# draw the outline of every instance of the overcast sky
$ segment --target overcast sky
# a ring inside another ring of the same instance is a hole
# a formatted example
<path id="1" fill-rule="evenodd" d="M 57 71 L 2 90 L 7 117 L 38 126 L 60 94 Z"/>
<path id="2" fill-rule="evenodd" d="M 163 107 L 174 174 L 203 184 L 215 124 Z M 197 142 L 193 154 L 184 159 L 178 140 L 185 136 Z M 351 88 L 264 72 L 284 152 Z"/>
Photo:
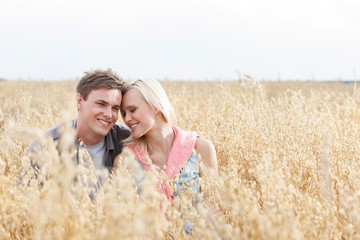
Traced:
<path id="1" fill-rule="evenodd" d="M 56 80 L 80 78 L 85 70 L 100 68 L 112 68 L 126 79 L 146 76 L 161 79 L 208 80 L 216 79 L 231 80 L 239 79 L 239 74 L 248 74 L 259 80 L 313 79 L 322 80 L 354 79 L 360 77 L 360 0 L 167 0 L 0 0 L 0 78 L 8 79 L 41 80 Z"/>

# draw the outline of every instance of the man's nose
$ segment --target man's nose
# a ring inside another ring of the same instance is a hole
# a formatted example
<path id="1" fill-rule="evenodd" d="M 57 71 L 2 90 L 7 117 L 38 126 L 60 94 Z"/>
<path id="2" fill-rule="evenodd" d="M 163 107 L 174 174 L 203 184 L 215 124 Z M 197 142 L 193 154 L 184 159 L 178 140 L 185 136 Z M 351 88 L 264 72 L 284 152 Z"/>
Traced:
<path id="1" fill-rule="evenodd" d="M 112 108 L 110 107 L 106 107 L 104 110 L 104 115 L 108 117 L 111 117 L 112 115 Z"/>

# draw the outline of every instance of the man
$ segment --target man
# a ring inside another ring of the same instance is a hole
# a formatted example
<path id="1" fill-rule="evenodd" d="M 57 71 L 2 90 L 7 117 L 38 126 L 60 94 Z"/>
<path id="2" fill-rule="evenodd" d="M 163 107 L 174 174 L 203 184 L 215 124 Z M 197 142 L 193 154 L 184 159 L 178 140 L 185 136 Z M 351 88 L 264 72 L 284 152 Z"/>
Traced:
<path id="1" fill-rule="evenodd" d="M 74 142 L 77 152 L 77 160 L 79 163 L 79 149 L 84 148 L 88 151 L 90 155 L 96 170 L 101 170 L 106 168 L 111 170 L 113 166 L 114 158 L 122 152 L 122 141 L 130 136 L 130 131 L 126 128 L 120 125 L 116 124 L 122 98 L 121 91 L 124 81 L 111 70 L 109 69 L 105 71 L 98 70 L 86 72 L 79 82 L 76 89 L 77 91 L 76 104 L 77 102 L 78 115 L 77 119 L 72 121 L 72 126 L 76 131 L 76 138 Z M 59 143 L 62 137 L 62 130 L 65 124 L 61 124 L 47 131 L 47 132 L 55 142 Z M 32 144 L 29 149 L 28 153 L 36 153 L 36 144 Z M 40 166 L 32 161 L 31 164 L 34 169 Z M 24 175 L 20 174 L 19 181 L 21 182 Z"/>

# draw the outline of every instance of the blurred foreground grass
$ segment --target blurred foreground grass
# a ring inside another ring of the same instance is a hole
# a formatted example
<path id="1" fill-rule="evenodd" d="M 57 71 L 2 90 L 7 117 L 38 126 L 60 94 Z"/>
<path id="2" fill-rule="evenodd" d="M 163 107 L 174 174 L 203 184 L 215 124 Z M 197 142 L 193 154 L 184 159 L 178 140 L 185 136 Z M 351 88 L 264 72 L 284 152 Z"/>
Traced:
<path id="1" fill-rule="evenodd" d="M 108 184 L 99 190 L 95 204 L 87 198 L 88 190 L 84 184 L 75 184 L 70 180 L 83 169 L 66 163 L 71 153 L 65 153 L 59 156 L 49 140 L 42 156 L 44 161 L 51 163 L 49 169 L 50 175 L 40 190 L 35 183 L 28 187 L 16 186 L 17 177 L 28 146 L 35 139 L 39 138 L 44 130 L 56 124 L 76 117 L 75 92 L 76 82 L 44 82 L 0 81 L 0 211 L 0 239 L 7 239 L 168 239 L 190 238 L 211 239 L 356 239 L 360 238 L 360 93 L 353 84 L 331 83 L 287 82 L 260 83 L 250 79 L 240 82 L 186 82 L 166 81 L 162 82 L 177 112 L 177 124 L 184 129 L 196 131 L 213 142 L 218 152 L 220 178 L 215 182 L 204 179 L 205 192 L 212 208 L 205 204 L 199 204 L 195 209 L 187 199 L 177 199 L 173 204 L 159 204 L 161 198 L 154 189 L 151 177 L 144 183 L 144 193 L 140 199 L 132 184 L 133 178 L 130 170 L 124 169 L 108 180 Z M 183 227 L 188 219 L 193 223 L 193 230 L 190 235 L 184 235 Z"/>

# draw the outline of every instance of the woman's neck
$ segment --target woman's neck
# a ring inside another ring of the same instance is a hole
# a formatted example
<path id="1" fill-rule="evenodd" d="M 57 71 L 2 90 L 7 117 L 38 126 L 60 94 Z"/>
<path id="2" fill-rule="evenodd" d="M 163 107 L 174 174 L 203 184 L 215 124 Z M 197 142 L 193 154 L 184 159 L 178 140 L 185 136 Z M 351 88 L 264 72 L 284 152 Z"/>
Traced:
<path id="1" fill-rule="evenodd" d="M 172 127 L 169 125 L 163 125 L 153 129 L 152 133 L 145 136 L 145 138 L 148 146 L 150 147 L 149 152 L 151 154 L 150 150 L 151 151 L 162 152 L 166 152 L 171 149 L 173 144 L 174 138 L 174 133 Z"/>
<path id="2" fill-rule="evenodd" d="M 158 165 L 161 169 L 166 163 L 172 148 L 175 137 L 172 127 L 170 125 L 166 124 L 167 125 L 162 125 L 155 128 L 146 136 L 145 137 L 147 144 L 147 148 L 149 155 L 152 160 L 154 164 Z"/>

